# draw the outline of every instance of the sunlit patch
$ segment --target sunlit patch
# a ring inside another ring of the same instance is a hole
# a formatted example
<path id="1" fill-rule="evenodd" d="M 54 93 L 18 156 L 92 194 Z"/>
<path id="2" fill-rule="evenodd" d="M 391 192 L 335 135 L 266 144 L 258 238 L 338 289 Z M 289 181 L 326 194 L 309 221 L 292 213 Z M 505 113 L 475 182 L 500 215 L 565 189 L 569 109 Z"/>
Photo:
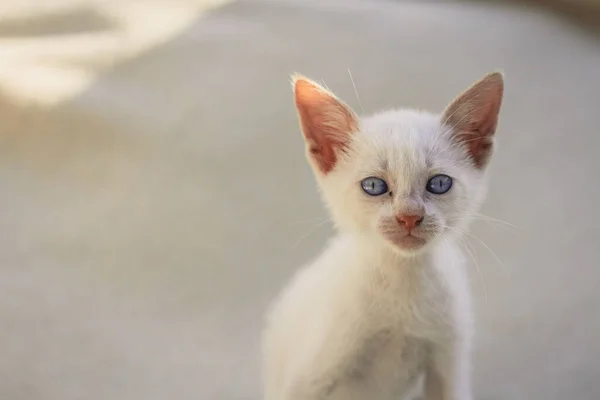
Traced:
<path id="1" fill-rule="evenodd" d="M 102 73 L 114 65 L 138 55 L 151 48 L 166 42 L 180 33 L 207 11 L 231 0 L 209 0 L 180 3 L 175 6 L 165 2 L 129 2 L 94 0 L 84 4 L 108 19 L 108 29 L 72 32 L 67 34 L 37 36 L 27 35 L 4 38 L 0 42 L 0 88 L 4 94 L 19 102 L 34 102 L 45 105 L 51 105 L 63 102 L 80 94 L 90 87 Z M 8 2 L 0 7 L 0 15 L 11 20 L 22 20 L 24 24 L 44 24 L 49 17 L 61 13 L 63 20 L 72 14 L 74 19 L 80 14 L 81 2 L 70 0 L 56 0 L 45 3 L 43 7 L 36 2 Z"/>

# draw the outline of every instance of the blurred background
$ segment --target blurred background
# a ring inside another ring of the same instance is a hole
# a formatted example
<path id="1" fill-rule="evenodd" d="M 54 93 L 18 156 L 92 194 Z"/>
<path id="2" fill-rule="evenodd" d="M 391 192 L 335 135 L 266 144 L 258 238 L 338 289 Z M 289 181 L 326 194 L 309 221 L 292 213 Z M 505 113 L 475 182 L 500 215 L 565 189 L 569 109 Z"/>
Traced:
<path id="1" fill-rule="evenodd" d="M 324 82 L 358 111 L 368 113 L 394 106 L 409 106 L 439 111 L 459 92 L 490 70 L 504 69 L 507 85 L 488 200 L 482 212 L 491 218 L 473 225 L 471 276 L 479 320 L 474 371 L 477 400 L 600 399 L 600 282 L 598 151 L 600 147 L 600 0 L 526 1 L 260 0 L 21 0 L 0 5 L 0 400 L 260 399 L 259 338 L 266 305 L 297 267 L 317 254 L 331 232 L 307 163 L 292 101 L 289 76 L 294 70 Z M 348 71 L 352 73 L 360 100 L 356 97 Z"/>

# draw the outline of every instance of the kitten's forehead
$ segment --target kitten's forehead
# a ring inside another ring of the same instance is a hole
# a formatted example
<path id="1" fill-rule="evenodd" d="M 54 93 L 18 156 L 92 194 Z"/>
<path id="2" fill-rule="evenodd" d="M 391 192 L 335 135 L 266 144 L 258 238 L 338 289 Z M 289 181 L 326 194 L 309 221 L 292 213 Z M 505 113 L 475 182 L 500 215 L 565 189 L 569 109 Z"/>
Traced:
<path id="1" fill-rule="evenodd" d="M 390 110 L 362 119 L 361 124 L 361 130 L 368 135 L 373 136 L 396 137 L 407 140 L 423 140 L 428 138 L 432 139 L 439 134 L 440 124 L 440 117 L 435 114 L 413 110 Z"/>
<path id="2" fill-rule="evenodd" d="M 364 140 L 363 146 L 371 153 L 371 159 L 379 163 L 381 167 L 387 170 L 402 170 L 410 174 L 410 169 L 421 169 L 431 167 L 430 163 L 437 157 L 431 157 L 443 149 L 443 128 L 440 123 L 439 116 L 429 113 L 410 110 L 398 110 L 396 111 L 389 111 L 366 118 L 361 121 L 361 134 Z"/>

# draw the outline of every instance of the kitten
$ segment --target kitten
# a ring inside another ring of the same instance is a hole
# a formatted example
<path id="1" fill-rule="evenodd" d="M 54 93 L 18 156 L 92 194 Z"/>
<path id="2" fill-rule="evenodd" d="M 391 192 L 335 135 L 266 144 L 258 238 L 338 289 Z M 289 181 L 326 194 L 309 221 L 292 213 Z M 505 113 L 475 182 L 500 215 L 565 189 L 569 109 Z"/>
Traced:
<path id="1" fill-rule="evenodd" d="M 272 400 L 396 400 L 405 398 L 424 375 L 424 398 L 428 400 L 472 400 L 470 376 L 470 344 L 472 333 L 472 316 L 467 278 L 456 237 L 476 211 L 484 197 L 485 170 L 490 158 L 503 92 L 503 76 L 492 72 L 476 83 L 452 102 L 441 116 L 413 110 L 388 111 L 361 119 L 331 92 L 301 76 L 293 77 L 295 100 L 301 127 L 307 146 L 307 156 L 339 233 L 316 260 L 298 272 L 270 310 L 264 335 L 265 399 Z"/>

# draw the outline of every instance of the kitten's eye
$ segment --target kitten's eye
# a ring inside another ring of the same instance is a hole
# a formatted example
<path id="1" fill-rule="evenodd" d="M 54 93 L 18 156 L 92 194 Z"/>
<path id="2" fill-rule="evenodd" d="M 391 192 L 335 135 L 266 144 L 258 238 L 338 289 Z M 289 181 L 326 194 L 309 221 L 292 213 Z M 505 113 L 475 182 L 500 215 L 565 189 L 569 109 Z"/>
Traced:
<path id="1" fill-rule="evenodd" d="M 361 186 L 364 192 L 372 196 L 378 196 L 383 194 L 388 191 L 388 187 L 387 183 L 383 180 L 379 178 L 375 177 L 368 177 L 361 181 Z"/>
<path id="2" fill-rule="evenodd" d="M 448 176 L 443 174 L 432 176 L 427 183 L 426 188 L 430 193 L 437 194 L 443 194 L 447 192 L 451 189 L 453 183 L 452 178 Z"/>

